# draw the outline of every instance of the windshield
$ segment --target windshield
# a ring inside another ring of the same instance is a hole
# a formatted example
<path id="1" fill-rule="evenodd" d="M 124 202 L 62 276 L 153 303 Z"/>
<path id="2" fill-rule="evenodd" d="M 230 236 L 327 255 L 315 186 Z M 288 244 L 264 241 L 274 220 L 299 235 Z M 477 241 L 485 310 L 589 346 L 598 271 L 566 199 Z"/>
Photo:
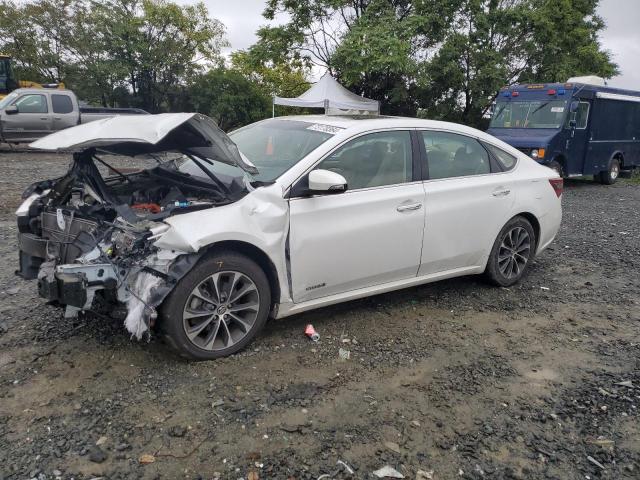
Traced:
<path id="1" fill-rule="evenodd" d="M 495 111 L 489 127 L 498 128 L 540 128 L 555 129 L 559 128 L 563 125 L 567 101 L 563 100 L 535 100 L 531 101 L 499 101 L 496 106 Z"/>
<path id="2" fill-rule="evenodd" d="M 238 147 L 241 153 L 245 155 L 259 170 L 259 174 L 253 175 L 256 180 L 268 182 L 273 181 L 319 146 L 341 130 L 339 127 L 291 120 L 271 119 L 244 127 L 229 134 L 230 137 Z"/>
<path id="3" fill-rule="evenodd" d="M 3 109 L 13 101 L 19 95 L 15 92 L 10 94 L 0 101 L 0 109 Z"/>

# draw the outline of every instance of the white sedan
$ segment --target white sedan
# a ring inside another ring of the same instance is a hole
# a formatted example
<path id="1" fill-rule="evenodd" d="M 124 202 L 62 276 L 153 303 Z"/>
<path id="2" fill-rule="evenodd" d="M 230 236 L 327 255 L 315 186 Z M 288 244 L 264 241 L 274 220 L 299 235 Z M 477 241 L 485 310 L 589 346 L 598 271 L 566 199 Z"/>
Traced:
<path id="1" fill-rule="evenodd" d="M 26 203 L 18 212 L 21 234 L 64 245 L 64 254 L 43 258 L 21 237 L 21 274 L 26 278 L 38 276 L 40 295 L 66 307 L 68 314 L 100 308 L 113 312 L 124 305 L 128 330 L 139 336 L 150 329 L 156 318 L 160 330 L 180 353 L 193 359 L 210 359 L 238 352 L 256 336 L 269 317 L 280 318 L 328 305 L 457 276 L 482 273 L 497 286 L 510 286 L 522 278 L 535 256 L 552 243 L 561 223 L 562 178 L 491 135 L 457 124 L 405 118 L 375 117 L 301 116 L 267 119 L 225 135 L 201 115 L 166 114 L 134 120 L 112 119 L 103 126 L 78 126 L 36 142 L 34 148 L 84 148 L 70 171 L 75 188 L 45 182 L 25 193 Z M 98 151 L 131 155 L 175 151 L 184 156 L 137 174 L 122 174 L 101 181 L 88 165 Z M 50 231 L 91 230 L 74 252 L 69 254 L 70 238 L 63 242 Z M 42 227 L 32 220 L 35 203 L 41 205 Z M 82 190 L 74 202 L 73 188 Z"/>

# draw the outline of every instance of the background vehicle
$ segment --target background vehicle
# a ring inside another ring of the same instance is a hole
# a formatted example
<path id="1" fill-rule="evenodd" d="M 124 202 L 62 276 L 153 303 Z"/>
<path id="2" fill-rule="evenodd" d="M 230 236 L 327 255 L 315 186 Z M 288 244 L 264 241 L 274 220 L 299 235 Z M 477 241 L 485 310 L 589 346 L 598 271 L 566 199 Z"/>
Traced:
<path id="1" fill-rule="evenodd" d="M 129 108 L 116 108 L 84 107 L 80 106 L 75 95 L 71 90 L 56 89 L 22 88 L 14 91 L 0 101 L 0 142 L 13 143 L 30 142 L 59 130 L 77 125 L 107 118 L 117 115 L 130 115 L 147 114 L 144 110 Z"/>
<path id="2" fill-rule="evenodd" d="M 539 162 L 554 169 L 564 177 L 590 175 L 605 184 L 611 184 L 616 181 L 621 169 L 629 170 L 640 166 L 640 92 L 617 89 L 605 86 L 603 80 L 592 77 L 570 79 L 567 83 L 554 84 L 524 84 L 503 88 L 496 100 L 496 104 L 488 133 L 519 149 Z"/>
<path id="3" fill-rule="evenodd" d="M 38 281 L 40 295 L 65 307 L 67 316 L 85 309 L 112 314 L 125 308 L 127 329 L 139 337 L 148 330 L 154 317 L 172 346 L 189 358 L 209 359 L 235 353 L 249 343 L 270 316 L 280 318 L 327 305 L 456 276 L 485 273 L 494 284 L 507 287 L 521 279 L 534 257 L 552 242 L 560 226 L 562 181 L 554 172 L 487 134 L 456 124 L 413 119 L 378 117 L 369 119 L 323 116 L 282 117 L 253 124 L 231 133 L 231 141 L 209 118 L 196 114 L 167 114 L 138 118 L 120 117 L 67 129 L 35 142 L 32 147 L 52 150 L 83 148 L 64 177 L 35 184 L 24 193 L 25 201 L 18 211 L 21 276 Z M 104 163 L 99 150 L 129 155 L 152 154 L 159 160 L 170 150 L 181 154 L 140 173 L 103 178 L 95 163 Z"/>
<path id="4" fill-rule="evenodd" d="M 10 56 L 6 55 L 0 53 L 0 100 L 13 91 L 19 88 L 57 88 L 64 89 L 64 84 L 60 83 L 52 84 L 41 84 L 36 82 L 25 80 L 18 80 L 14 75 Z"/>

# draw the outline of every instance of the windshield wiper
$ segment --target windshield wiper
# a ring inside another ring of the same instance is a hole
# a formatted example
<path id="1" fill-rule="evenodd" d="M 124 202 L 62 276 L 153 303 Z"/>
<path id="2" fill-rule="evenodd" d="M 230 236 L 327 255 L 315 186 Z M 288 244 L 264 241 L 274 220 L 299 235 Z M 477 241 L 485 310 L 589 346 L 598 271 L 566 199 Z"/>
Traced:
<path id="1" fill-rule="evenodd" d="M 230 191 L 227 186 L 211 173 L 200 161 L 201 159 L 195 156 L 188 153 L 184 154 L 195 163 L 205 174 L 208 177 L 220 188 L 225 195 L 226 195 L 228 199 L 230 195 Z M 205 158 L 201 160 L 203 160 L 213 166 L 213 162 Z"/>
<path id="2" fill-rule="evenodd" d="M 534 114 L 550 103 L 552 101 L 548 101 L 542 104 L 538 107 L 532 112 L 528 115 L 532 115 Z"/>

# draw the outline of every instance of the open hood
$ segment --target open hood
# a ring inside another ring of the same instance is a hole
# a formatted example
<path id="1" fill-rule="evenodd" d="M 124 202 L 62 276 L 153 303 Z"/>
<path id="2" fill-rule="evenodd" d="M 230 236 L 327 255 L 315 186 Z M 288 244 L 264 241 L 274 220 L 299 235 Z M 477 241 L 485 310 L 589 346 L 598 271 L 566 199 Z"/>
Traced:
<path id="1" fill-rule="evenodd" d="M 97 149 L 111 153 L 132 156 L 170 151 L 175 151 L 207 158 L 211 160 L 237 166 L 249 173 L 258 174 L 256 167 L 240 155 L 237 147 L 233 142 L 216 124 L 211 118 L 197 113 L 168 113 L 164 114 L 137 116 L 117 116 L 80 125 L 54 133 L 30 144 L 30 147 L 45 150 L 80 150 Z"/>

